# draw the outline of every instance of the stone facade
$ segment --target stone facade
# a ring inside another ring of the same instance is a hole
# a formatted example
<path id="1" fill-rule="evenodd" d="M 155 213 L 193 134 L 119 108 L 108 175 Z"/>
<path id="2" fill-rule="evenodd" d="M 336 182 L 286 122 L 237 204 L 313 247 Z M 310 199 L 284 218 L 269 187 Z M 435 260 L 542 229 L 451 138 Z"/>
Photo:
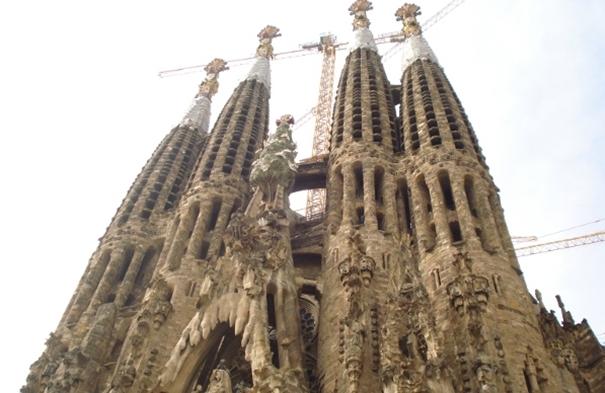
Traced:
<path id="1" fill-rule="evenodd" d="M 369 27 L 370 1 L 357 0 L 352 6 L 354 37 L 340 78 L 334 110 L 330 151 L 326 158 L 296 165 L 290 115 L 279 119 L 276 131 L 268 137 L 271 43 L 280 30 L 269 25 L 260 32 L 256 59 L 247 77 L 237 87 L 208 134 L 211 96 L 217 92 L 219 74 L 227 66 L 218 58 L 206 68 L 208 74 L 185 117 L 163 140 L 135 181 L 93 255 L 56 331 L 48 338 L 46 350 L 32 366 L 22 393 L 81 392 L 133 393 L 252 392 L 396 393 L 401 392 L 557 392 L 592 393 L 605 391 L 605 351 L 585 320 L 577 325 L 559 298 L 563 322 L 545 308 L 539 292 L 533 298 L 528 292 L 508 232 L 498 194 L 473 129 L 462 106 L 420 29 L 417 5 L 406 4 L 395 13 L 403 22 L 404 68 L 399 85 L 389 83 Z M 287 198 L 291 191 L 326 187 L 328 209 L 323 216 L 308 219 L 292 212 Z"/>

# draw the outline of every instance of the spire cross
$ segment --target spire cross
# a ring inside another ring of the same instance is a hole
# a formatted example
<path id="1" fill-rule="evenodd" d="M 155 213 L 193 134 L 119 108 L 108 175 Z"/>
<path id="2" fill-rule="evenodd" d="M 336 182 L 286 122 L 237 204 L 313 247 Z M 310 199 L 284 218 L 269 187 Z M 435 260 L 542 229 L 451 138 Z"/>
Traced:
<path id="1" fill-rule="evenodd" d="M 414 4 L 406 3 L 396 11 L 395 16 L 397 17 L 396 21 L 403 21 L 403 27 L 402 32 L 405 38 L 408 38 L 414 35 L 421 35 L 422 31 L 421 27 L 416 18 L 417 16 L 421 15 L 420 7 Z"/>
<path id="2" fill-rule="evenodd" d="M 273 52 L 272 39 L 281 36 L 280 29 L 274 26 L 268 25 L 261 30 L 257 36 L 258 36 L 260 43 L 257 49 L 256 54 L 257 57 L 264 57 L 268 59 L 273 59 Z"/>
<path id="3" fill-rule="evenodd" d="M 217 93 L 219 84 L 217 80 L 220 72 L 230 69 L 226 66 L 227 62 L 220 58 L 216 58 L 210 62 L 204 69 L 206 71 L 207 75 L 204 81 L 200 84 L 199 88 L 199 92 L 198 96 L 204 96 L 210 99 Z"/>
<path id="4" fill-rule="evenodd" d="M 361 28 L 369 28 L 370 22 L 367 16 L 366 12 L 373 9 L 372 2 L 365 0 L 357 0 L 349 7 L 350 15 L 354 15 L 354 19 L 353 24 L 354 30 Z"/>

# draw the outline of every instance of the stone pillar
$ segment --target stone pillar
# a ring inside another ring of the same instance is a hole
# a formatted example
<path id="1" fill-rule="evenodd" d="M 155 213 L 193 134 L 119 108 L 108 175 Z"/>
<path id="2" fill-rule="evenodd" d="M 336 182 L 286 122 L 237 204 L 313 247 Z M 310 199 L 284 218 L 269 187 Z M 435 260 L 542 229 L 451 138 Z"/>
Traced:
<path id="1" fill-rule="evenodd" d="M 106 298 L 113 284 L 116 280 L 116 278 L 124 262 L 124 248 L 120 248 L 113 251 L 109 263 L 90 303 L 87 311 L 94 314 L 100 305 L 106 302 Z"/>
<path id="2" fill-rule="evenodd" d="M 355 176 L 353 168 L 351 165 L 343 165 L 342 172 L 344 181 L 342 201 L 343 207 L 343 212 L 342 225 L 352 225 L 355 212 L 354 202 L 355 200 Z"/>
<path id="3" fill-rule="evenodd" d="M 77 296 L 69 313 L 66 324 L 68 325 L 76 323 L 88 306 L 91 299 L 95 292 L 111 258 L 111 250 L 104 250 L 98 254 L 96 261 L 91 266 L 91 268 L 78 292 Z"/>
<path id="4" fill-rule="evenodd" d="M 479 240 L 475 231 L 474 220 L 470 208 L 464 186 L 464 180 L 462 176 L 456 173 L 450 174 L 452 190 L 454 198 L 458 217 L 463 237 L 468 242 L 473 246 L 477 246 Z"/>
<path id="5" fill-rule="evenodd" d="M 364 224 L 368 230 L 377 230 L 376 206 L 375 197 L 375 185 L 374 170 L 373 166 L 364 165 L 362 170 L 364 194 L 363 198 L 364 204 L 364 211 L 365 219 Z"/>
<path id="6" fill-rule="evenodd" d="M 231 199 L 223 198 L 215 227 L 213 231 L 208 252 L 208 258 L 214 260 L 218 257 L 220 250 L 222 242 L 222 231 L 226 228 L 229 221 L 231 212 L 235 200 Z"/>
<path id="7" fill-rule="evenodd" d="M 428 213 L 426 207 L 429 202 L 429 195 L 424 195 L 425 193 L 420 187 L 416 178 L 411 185 L 411 196 L 414 215 L 414 220 L 417 237 L 419 245 L 419 251 L 422 256 L 435 245 L 435 240 L 432 236 L 430 226 L 430 218 Z"/>
<path id="8" fill-rule="evenodd" d="M 189 232 L 191 231 L 193 224 L 191 216 L 188 211 L 181 213 L 180 223 L 168 253 L 166 264 L 169 270 L 176 270 L 180 265 L 184 250 L 189 238 Z"/>
<path id="9" fill-rule="evenodd" d="M 482 228 L 485 232 L 485 244 L 488 249 L 495 250 L 501 248 L 497 225 L 494 219 L 495 218 L 491 208 L 487 190 L 482 181 L 475 181 L 474 183 L 477 207 L 477 211 L 482 224 Z"/>
<path id="10" fill-rule="evenodd" d="M 200 203 L 200 207 L 199 214 L 194 227 L 192 235 L 189 241 L 189 244 L 187 250 L 187 257 L 193 258 L 195 259 L 199 258 L 199 255 L 203 239 L 206 232 L 206 228 L 208 224 L 208 221 L 212 214 L 212 199 L 208 198 Z"/>
<path id="11" fill-rule="evenodd" d="M 125 276 L 119 288 L 114 302 L 117 308 L 119 309 L 124 306 L 126 302 L 128 297 L 134 286 L 135 281 L 138 274 L 145 254 L 145 250 L 142 246 L 138 246 L 135 251 Z"/>
<path id="12" fill-rule="evenodd" d="M 437 235 L 437 244 L 448 244 L 451 240 L 451 234 L 448 221 L 446 209 L 440 183 L 438 179 L 434 177 L 427 178 L 426 181 L 430 196 L 433 212 L 433 217 Z"/>
<path id="13" fill-rule="evenodd" d="M 392 234 L 398 234 L 398 229 L 397 221 L 398 213 L 398 208 L 396 198 L 396 192 L 397 184 L 392 174 L 385 171 L 382 190 L 383 194 L 382 198 L 384 209 L 385 231 Z"/>

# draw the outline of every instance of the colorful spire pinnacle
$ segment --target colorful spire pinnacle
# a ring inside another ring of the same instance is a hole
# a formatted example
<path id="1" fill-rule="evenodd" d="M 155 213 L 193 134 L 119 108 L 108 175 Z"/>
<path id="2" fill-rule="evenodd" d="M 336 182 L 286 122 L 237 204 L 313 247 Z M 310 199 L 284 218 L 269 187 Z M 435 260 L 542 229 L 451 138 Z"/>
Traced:
<path id="1" fill-rule="evenodd" d="M 207 75 L 204 81 L 200 84 L 198 93 L 195 97 L 189 109 L 180 124 L 181 127 L 188 127 L 193 130 L 197 128 L 201 134 L 208 132 L 209 127 L 211 98 L 217 93 L 219 85 L 217 80 L 220 72 L 230 69 L 226 66 L 227 62 L 222 59 L 214 58 L 204 69 Z"/>
<path id="2" fill-rule="evenodd" d="M 281 36 L 279 32 L 279 28 L 274 26 L 268 25 L 264 28 L 263 28 L 257 36 L 258 36 L 260 43 L 259 47 L 257 48 L 256 55 L 258 57 L 264 57 L 268 59 L 273 59 L 273 52 L 272 39 Z"/>
<path id="3" fill-rule="evenodd" d="M 371 2 L 366 0 L 357 0 L 349 7 L 350 15 L 354 15 L 353 28 L 355 36 L 353 40 L 351 41 L 350 52 L 360 48 L 370 49 L 375 52 L 378 52 L 377 47 L 374 41 L 373 35 L 369 29 L 370 22 L 367 16 L 367 11 L 373 9 Z"/>
<path id="4" fill-rule="evenodd" d="M 421 27 L 416 18 L 417 16 L 421 15 L 420 7 L 414 4 L 406 3 L 396 11 L 395 16 L 397 17 L 396 21 L 403 21 L 403 27 L 402 32 L 405 38 L 408 38 L 414 35 L 421 35 L 422 31 Z"/>
<path id="5" fill-rule="evenodd" d="M 212 97 L 216 94 L 218 90 L 219 84 L 217 80 L 220 72 L 230 69 L 226 66 L 227 62 L 220 58 L 216 58 L 210 62 L 204 69 L 206 71 L 207 75 L 204 81 L 200 84 L 198 96 L 204 96 L 211 100 Z"/>
<path id="6" fill-rule="evenodd" d="M 366 0 L 357 0 L 349 7 L 350 15 L 354 15 L 353 27 L 355 31 L 360 28 L 369 28 L 370 22 L 367 16 L 366 12 L 373 9 L 372 3 Z"/>
<path id="7" fill-rule="evenodd" d="M 254 79 L 264 84 L 270 90 L 270 65 L 269 60 L 274 57 L 273 52 L 272 40 L 277 37 L 281 36 L 277 27 L 268 25 L 261 30 L 258 36 L 260 43 L 256 51 L 256 58 L 252 67 L 248 75 L 247 80 L 251 80 Z"/>
<path id="8" fill-rule="evenodd" d="M 420 13 L 420 7 L 414 4 L 406 3 L 396 11 L 395 15 L 398 21 L 403 21 L 403 28 L 402 32 L 404 36 L 403 49 L 403 63 L 402 68 L 404 72 L 413 62 L 419 59 L 428 59 L 438 64 L 438 60 L 427 42 L 422 35 L 422 29 L 416 18 Z"/>

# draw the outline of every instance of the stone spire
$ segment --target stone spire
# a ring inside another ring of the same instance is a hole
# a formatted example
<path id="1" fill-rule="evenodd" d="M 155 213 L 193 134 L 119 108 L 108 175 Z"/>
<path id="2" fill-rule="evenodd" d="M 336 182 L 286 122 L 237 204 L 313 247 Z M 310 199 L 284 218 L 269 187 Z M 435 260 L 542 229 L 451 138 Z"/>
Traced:
<path id="1" fill-rule="evenodd" d="M 429 59 L 438 64 L 438 60 L 427 42 L 422 35 L 422 29 L 416 18 L 417 16 L 421 15 L 420 7 L 414 4 L 407 3 L 398 9 L 395 15 L 398 21 L 403 21 L 403 27 L 402 32 L 404 37 L 403 60 L 402 70 L 404 70 L 417 59 Z"/>
<path id="2" fill-rule="evenodd" d="M 264 84 L 270 90 L 270 64 L 269 60 L 274 58 L 273 51 L 272 40 L 277 37 L 281 36 L 277 27 L 268 25 L 259 32 L 258 36 L 260 43 L 256 51 L 254 63 L 247 77 L 247 80 L 255 79 Z"/>
<path id="3" fill-rule="evenodd" d="M 215 58 L 204 69 L 207 75 L 204 81 L 200 84 L 198 93 L 195 97 L 190 108 L 179 125 L 197 128 L 201 134 L 207 133 L 209 128 L 210 112 L 210 106 L 212 97 L 217 93 L 219 84 L 217 80 L 220 72 L 230 69 L 225 65 L 227 64 L 223 59 Z"/>
<path id="4" fill-rule="evenodd" d="M 367 16 L 367 11 L 372 10 L 372 3 L 366 0 L 357 0 L 349 7 L 350 15 L 354 15 L 353 28 L 355 36 L 349 48 L 350 53 L 359 48 L 365 48 L 378 52 L 372 32 L 369 29 L 370 22 Z"/>

